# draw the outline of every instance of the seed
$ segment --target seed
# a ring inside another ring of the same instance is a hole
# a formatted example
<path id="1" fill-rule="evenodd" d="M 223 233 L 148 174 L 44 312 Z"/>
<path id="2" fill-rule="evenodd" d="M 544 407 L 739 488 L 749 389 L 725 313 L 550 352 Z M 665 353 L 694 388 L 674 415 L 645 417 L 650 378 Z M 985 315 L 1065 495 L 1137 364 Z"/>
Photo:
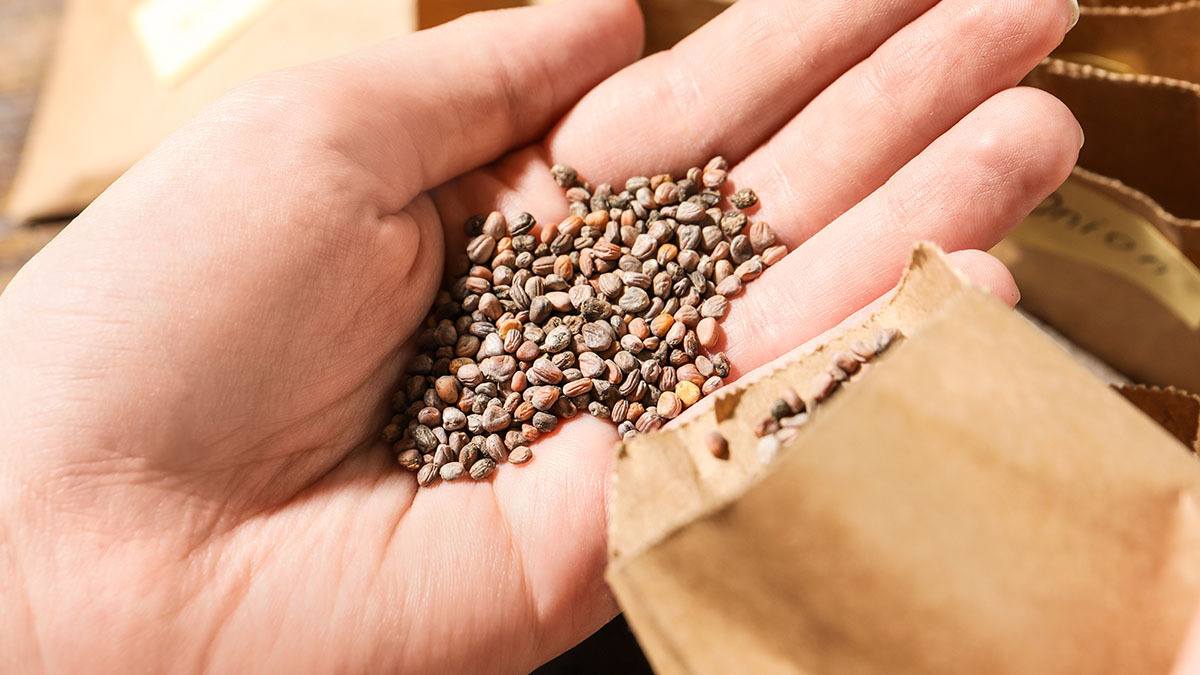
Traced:
<path id="1" fill-rule="evenodd" d="M 718 431 L 715 430 L 708 433 L 705 437 L 705 444 L 710 453 L 716 458 L 721 459 L 727 459 L 729 455 L 729 444 L 725 437 Z"/>
<path id="2" fill-rule="evenodd" d="M 483 452 L 497 464 L 507 461 L 508 457 L 508 450 L 500 436 L 494 433 L 487 436 L 483 443 Z"/>
<path id="3" fill-rule="evenodd" d="M 431 428 L 441 423 L 441 412 L 435 407 L 428 406 L 421 409 L 417 415 L 417 419 L 420 424 Z"/>
<path id="4" fill-rule="evenodd" d="M 555 415 L 545 412 L 539 412 L 534 413 L 531 421 L 533 426 L 539 431 L 543 433 L 548 433 L 552 431 L 556 428 L 558 419 Z"/>
<path id="5" fill-rule="evenodd" d="M 455 460 L 457 456 L 450 445 L 446 444 L 439 444 L 434 454 L 433 463 L 439 467 L 447 463 Z"/>
<path id="6" fill-rule="evenodd" d="M 680 223 L 697 223 L 704 217 L 704 206 L 690 200 L 679 205 L 675 217 Z"/>
<path id="7" fill-rule="evenodd" d="M 829 372 L 824 372 L 817 375 L 813 380 L 811 387 L 811 395 L 814 400 L 818 402 L 825 400 L 836 389 L 838 382 Z"/>
<path id="8" fill-rule="evenodd" d="M 485 479 L 492 474 L 496 466 L 495 462 L 489 458 L 481 458 L 470 465 L 469 475 L 472 479 L 477 481 Z"/>
<path id="9" fill-rule="evenodd" d="M 534 407 L 541 411 L 549 410 L 559 398 L 561 394 L 561 390 L 553 386 L 542 386 L 536 388 L 530 400 Z"/>
<path id="10" fill-rule="evenodd" d="M 876 355 L 886 350 L 901 334 L 896 328 L 884 328 L 878 332 L 875 342 L 875 349 Z"/>
<path id="11" fill-rule="evenodd" d="M 560 352 L 567 348 L 571 340 L 571 332 L 566 326 L 559 326 L 548 333 L 542 347 L 546 352 L 551 353 Z"/>
<path id="12" fill-rule="evenodd" d="M 608 349 L 612 344 L 615 338 L 612 327 L 607 322 L 595 322 L 585 324 L 581 332 L 585 343 L 588 349 L 602 352 Z"/>
<path id="13" fill-rule="evenodd" d="M 699 310 L 702 317 L 718 319 L 724 317 L 728 310 L 728 300 L 723 296 L 719 295 L 715 295 L 705 300 L 701 305 Z"/>
<path id="14" fill-rule="evenodd" d="M 773 418 L 777 420 L 790 416 L 793 412 L 793 409 L 785 399 L 779 398 L 773 402 L 770 409 L 770 413 Z"/>
<path id="15" fill-rule="evenodd" d="M 422 466 L 422 459 L 421 452 L 415 449 L 410 449 L 403 452 L 398 455 L 398 461 L 400 465 L 407 470 L 417 472 Z"/>
<path id="16" fill-rule="evenodd" d="M 771 266 L 776 264 L 785 258 L 788 253 L 787 247 L 783 245 L 777 245 L 766 248 L 762 253 L 762 261 L 765 266 Z"/>
<path id="17" fill-rule="evenodd" d="M 516 359 L 509 355 L 505 354 L 486 358 L 480 365 L 480 370 L 484 377 L 495 382 L 505 382 L 511 378 L 517 367 Z"/>
<path id="18" fill-rule="evenodd" d="M 869 345 L 863 341 L 859 340 L 852 343 L 850 348 L 856 359 L 861 362 L 865 363 L 874 357 L 876 352 L 873 346 Z"/>
<path id="19" fill-rule="evenodd" d="M 442 411 L 442 427 L 448 431 L 453 431 L 461 429 L 465 427 L 467 422 L 466 416 L 459 408 L 453 407 L 448 407 Z"/>
<path id="20" fill-rule="evenodd" d="M 568 165 L 560 164 L 555 164 L 551 169 L 551 174 L 554 180 L 559 187 L 566 188 L 574 187 L 578 181 L 578 174 L 576 170 Z"/>
<path id="21" fill-rule="evenodd" d="M 531 449 L 525 445 L 521 445 L 514 448 L 510 453 L 508 457 L 508 462 L 512 464 L 524 464 L 531 460 L 533 456 Z"/>
<path id="22" fill-rule="evenodd" d="M 713 375 L 707 379 L 701 387 L 702 395 L 707 396 L 712 394 L 723 386 L 723 382 L 721 376 Z"/>
<path id="23" fill-rule="evenodd" d="M 459 381 L 453 376 L 448 375 L 437 378 L 434 386 L 440 399 L 448 404 L 452 404 L 458 401 L 460 390 Z"/>
<path id="24" fill-rule="evenodd" d="M 657 414 L 662 417 L 668 419 L 672 419 L 678 416 L 683 410 L 683 404 L 679 396 L 672 392 L 663 392 L 660 396 L 657 403 Z"/>
<path id="25" fill-rule="evenodd" d="M 481 234 L 470 241 L 467 248 L 467 254 L 470 261 L 478 264 L 486 262 L 495 250 L 496 244 L 496 240 L 488 234 Z"/>
<path id="26" fill-rule="evenodd" d="M 774 232 L 766 222 L 758 221 L 750 225 L 749 236 L 750 242 L 755 253 L 762 253 L 768 248 L 776 244 L 776 236 Z"/>
<path id="27" fill-rule="evenodd" d="M 697 324 L 696 333 L 700 345 L 706 348 L 711 348 L 716 345 L 720 337 L 720 330 L 719 325 L 716 319 L 712 317 L 705 317 Z"/>
<path id="28" fill-rule="evenodd" d="M 744 262 L 736 268 L 734 275 L 744 282 L 749 282 L 759 277 L 763 271 L 763 265 L 760 259 L 752 258 Z"/>
<path id="29" fill-rule="evenodd" d="M 734 193 L 730 198 L 730 202 L 738 209 L 746 209 L 755 205 L 758 201 L 756 193 L 752 190 L 748 188 L 744 188 Z"/>
<path id="30" fill-rule="evenodd" d="M 471 443 L 463 446 L 458 452 L 458 462 L 462 464 L 465 467 L 473 466 L 472 465 L 478 457 L 479 449 L 474 443 Z"/>
<path id="31" fill-rule="evenodd" d="M 511 423 L 512 419 L 510 414 L 506 412 L 499 406 L 492 406 L 488 407 L 482 414 L 482 425 L 485 430 L 491 432 L 497 432 L 506 429 Z"/>
<path id="32" fill-rule="evenodd" d="M 744 284 L 740 277 L 733 275 L 729 275 L 722 280 L 715 288 L 715 292 L 725 297 L 733 297 L 739 294 L 744 289 Z"/>
<path id="33" fill-rule="evenodd" d="M 761 419 L 755 424 L 754 431 L 755 435 L 761 438 L 762 437 L 773 433 L 780 428 L 778 420 L 772 416 L 768 416 Z"/>
<path id="34" fill-rule="evenodd" d="M 846 373 L 851 375 L 858 371 L 860 363 L 852 353 L 846 352 L 840 352 L 833 357 L 834 365 Z"/>
<path id="35" fill-rule="evenodd" d="M 680 381 L 675 387 L 675 393 L 684 406 L 690 406 L 697 402 L 701 396 L 701 390 L 696 384 L 690 381 Z"/>
<path id="36" fill-rule="evenodd" d="M 640 288 L 634 287 L 626 288 L 618 304 L 625 311 L 629 313 L 638 313 L 649 307 L 650 302 L 648 294 Z"/>
<path id="37" fill-rule="evenodd" d="M 437 479 L 439 475 L 439 468 L 430 462 L 421 466 L 417 473 L 417 480 L 419 485 L 423 487 L 427 487 L 433 484 Z"/>
<path id="38" fill-rule="evenodd" d="M 461 477 L 464 472 L 464 466 L 460 462 L 454 461 L 442 465 L 439 471 L 439 474 L 442 479 L 446 481 L 452 481 Z"/>
<path id="39" fill-rule="evenodd" d="M 780 392 L 780 397 L 787 405 L 791 414 L 797 414 L 805 411 L 805 404 L 802 398 L 790 387 L 784 387 Z"/>
<path id="40" fill-rule="evenodd" d="M 592 380 L 584 378 L 570 382 L 563 386 L 562 390 L 562 394 L 569 397 L 573 397 L 588 393 L 592 390 L 593 386 Z"/>

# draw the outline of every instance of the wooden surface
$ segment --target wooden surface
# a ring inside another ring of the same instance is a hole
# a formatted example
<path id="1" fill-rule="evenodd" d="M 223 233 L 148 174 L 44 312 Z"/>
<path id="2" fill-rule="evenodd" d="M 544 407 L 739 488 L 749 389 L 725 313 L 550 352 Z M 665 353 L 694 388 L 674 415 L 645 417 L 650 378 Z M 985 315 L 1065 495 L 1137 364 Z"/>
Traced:
<path id="1" fill-rule="evenodd" d="M 14 173 L 41 82 L 46 70 L 64 0 L 1 0 L 0 5 L 0 202 L 6 196 Z M 4 287 L 18 268 L 56 233 L 62 226 L 40 226 L 29 228 L 17 228 L 0 214 L 0 290 Z"/>

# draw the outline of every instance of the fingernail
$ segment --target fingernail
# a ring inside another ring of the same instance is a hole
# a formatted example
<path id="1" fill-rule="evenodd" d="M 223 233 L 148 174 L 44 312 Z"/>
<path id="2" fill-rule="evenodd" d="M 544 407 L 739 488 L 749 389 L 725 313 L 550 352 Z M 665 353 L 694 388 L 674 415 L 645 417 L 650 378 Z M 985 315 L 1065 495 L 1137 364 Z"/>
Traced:
<path id="1" fill-rule="evenodd" d="M 1079 20 L 1080 16 L 1080 8 L 1078 0 L 1069 0 L 1070 8 L 1070 21 L 1067 30 L 1068 32 L 1075 27 Z"/>
<path id="2" fill-rule="evenodd" d="M 1085 141 L 1085 135 L 1082 126 L 1080 124 L 1080 134 L 1079 149 L 1083 148 Z"/>

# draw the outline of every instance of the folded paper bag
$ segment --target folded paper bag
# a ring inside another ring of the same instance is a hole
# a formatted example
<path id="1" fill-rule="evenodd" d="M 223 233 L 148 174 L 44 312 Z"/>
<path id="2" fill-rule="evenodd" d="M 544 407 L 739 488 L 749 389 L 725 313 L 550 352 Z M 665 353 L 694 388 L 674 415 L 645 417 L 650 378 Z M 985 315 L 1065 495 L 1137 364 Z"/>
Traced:
<path id="1" fill-rule="evenodd" d="M 710 412 L 668 432 L 636 438 L 619 449 L 611 508 L 609 581 L 655 668 L 661 673 L 1167 673 L 1200 597 L 1200 467 L 1174 438 L 1071 360 L 1069 356 L 981 289 L 968 285 L 932 247 L 921 246 L 894 298 L 870 320 L 809 354 L 721 397 Z M 785 384 L 797 386 L 829 366 L 831 355 L 882 327 L 898 327 L 906 337 L 817 408 L 810 421 L 770 465 L 760 467 L 751 428 Z M 699 439 L 718 427 L 730 442 L 729 460 L 708 455 Z"/>

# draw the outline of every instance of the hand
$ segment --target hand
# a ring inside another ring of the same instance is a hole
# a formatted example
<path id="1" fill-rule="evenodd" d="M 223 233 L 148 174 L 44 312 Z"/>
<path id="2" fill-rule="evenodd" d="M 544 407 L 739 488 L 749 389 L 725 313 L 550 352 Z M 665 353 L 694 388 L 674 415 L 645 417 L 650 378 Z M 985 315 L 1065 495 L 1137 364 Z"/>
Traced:
<path id="1" fill-rule="evenodd" d="M 1068 175 L 1082 140 L 1079 129 L 1063 105 L 1040 91 L 1010 88 L 1060 41 L 1069 25 L 1069 0 L 806 0 L 743 0 L 674 49 L 631 64 L 641 50 L 640 17 L 632 0 L 580 0 L 556 6 L 479 15 L 350 56 L 261 78 L 225 96 L 131 169 L 22 271 L 0 299 L 0 415 L 5 437 L 0 486 L 0 648 L 17 670 L 282 672 L 355 671 L 465 672 L 527 670 L 582 639 L 617 611 L 603 581 L 607 473 L 615 431 L 603 421 L 577 418 L 534 447 L 537 458 L 526 467 L 500 467 L 493 480 L 420 490 L 377 439 L 413 333 L 433 301 L 447 251 L 462 250 L 461 224 L 472 212 L 528 210 L 542 223 L 563 217 L 566 203 L 547 173 L 551 162 L 569 162 L 594 183 L 686 168 L 721 153 L 732 162 L 731 185 L 755 187 L 766 219 L 795 252 L 748 287 L 726 321 L 727 351 L 740 374 L 779 356 L 881 295 L 895 282 L 914 239 L 938 241 L 966 271 L 1011 303 L 1017 294 L 1003 266 L 980 251 L 994 244 Z"/>

